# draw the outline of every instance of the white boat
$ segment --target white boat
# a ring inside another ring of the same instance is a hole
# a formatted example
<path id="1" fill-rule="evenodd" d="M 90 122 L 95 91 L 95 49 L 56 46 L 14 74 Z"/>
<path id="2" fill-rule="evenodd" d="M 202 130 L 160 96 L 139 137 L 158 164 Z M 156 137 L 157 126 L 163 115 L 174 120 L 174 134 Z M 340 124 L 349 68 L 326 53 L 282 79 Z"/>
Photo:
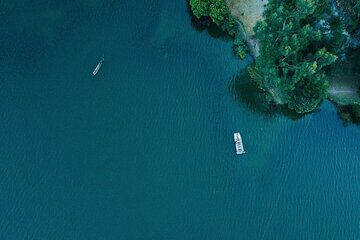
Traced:
<path id="1" fill-rule="evenodd" d="M 97 65 L 92 74 L 95 76 L 98 72 L 102 65 L 104 61 L 104 58 L 102 58 Z"/>
<path id="2" fill-rule="evenodd" d="M 245 153 L 243 145 L 242 140 L 240 133 L 234 133 L 234 140 L 235 144 L 236 154 L 241 154 Z"/>

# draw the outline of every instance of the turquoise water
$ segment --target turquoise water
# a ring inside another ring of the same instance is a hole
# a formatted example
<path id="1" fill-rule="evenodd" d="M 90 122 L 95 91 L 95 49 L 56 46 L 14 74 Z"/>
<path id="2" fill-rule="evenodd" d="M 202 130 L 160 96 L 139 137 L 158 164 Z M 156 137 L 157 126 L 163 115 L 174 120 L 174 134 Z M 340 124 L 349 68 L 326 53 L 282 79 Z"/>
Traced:
<path id="1" fill-rule="evenodd" d="M 205 31 L 197 31 L 192 26 L 185 1 L 108 1 L 92 0 L 85 3 L 60 1 L 49 3 L 22 1 L 2 1 L 0 29 L 2 33 L 0 68 L 3 77 L 0 83 L 0 239 L 250 239 L 360 239 L 360 181 L 359 146 L 360 128 L 352 125 L 344 127 L 331 103 L 325 101 L 320 111 L 297 120 L 293 120 L 281 115 L 270 116 L 260 112 L 251 104 L 243 100 L 238 102 L 229 89 L 231 80 L 242 71 L 250 60 L 242 62 L 231 55 L 231 42 L 221 38 L 213 38 Z M 232 137 L 233 131 L 241 131 L 248 155 L 235 156 Z M 90 73 L 103 56 L 106 62 L 94 78 Z"/>

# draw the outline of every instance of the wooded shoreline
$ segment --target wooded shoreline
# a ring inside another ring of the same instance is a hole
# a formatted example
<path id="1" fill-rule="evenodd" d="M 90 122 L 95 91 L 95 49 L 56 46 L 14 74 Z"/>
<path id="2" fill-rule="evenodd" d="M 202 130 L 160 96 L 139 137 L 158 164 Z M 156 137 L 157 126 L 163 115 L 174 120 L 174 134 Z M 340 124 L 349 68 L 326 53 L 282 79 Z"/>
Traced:
<path id="1" fill-rule="evenodd" d="M 208 19 L 221 28 L 234 38 L 234 53 L 243 59 L 248 52 L 255 58 L 255 64 L 249 67 L 249 73 L 252 80 L 264 93 L 264 99 L 270 103 L 284 106 L 298 113 L 306 113 L 314 111 L 324 99 L 328 98 L 338 104 L 339 109 L 352 109 L 348 118 L 355 121 L 360 120 L 359 101 L 360 71 L 357 67 L 360 63 L 360 44 L 355 44 L 360 42 L 360 0 L 344 0 L 338 1 L 332 0 L 322 1 L 308 0 L 304 1 L 296 0 L 289 1 L 233 0 L 190 0 L 190 5 L 193 13 L 199 19 Z M 341 69 L 346 69 L 354 74 L 341 74 Z"/>

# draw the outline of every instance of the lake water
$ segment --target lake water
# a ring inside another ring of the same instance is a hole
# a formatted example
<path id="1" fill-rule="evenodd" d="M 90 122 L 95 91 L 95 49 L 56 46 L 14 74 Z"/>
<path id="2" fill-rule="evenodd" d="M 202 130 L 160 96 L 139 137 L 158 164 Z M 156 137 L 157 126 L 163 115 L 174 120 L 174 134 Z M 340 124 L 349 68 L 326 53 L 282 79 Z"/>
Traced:
<path id="1" fill-rule="evenodd" d="M 107 239 L 225 239 L 360 239 L 360 127 L 351 125 L 344 127 L 331 103 L 325 101 L 320 111 L 296 120 L 280 115 L 267 116 L 249 102 L 236 100 L 229 87 L 232 79 L 243 71 L 250 60 L 241 61 L 232 56 L 231 42 L 224 39 L 211 37 L 207 31 L 196 31 L 192 25 L 185 0 L 171 1 L 160 0 L 118 1 L 57 1 L 53 3 L 38 1 L 3 0 L 1 4 L 1 22 L 0 69 L 2 73 L 0 90 L 0 239 Z M 234 154 L 233 135 L 234 131 L 241 131 L 247 154 L 239 157 Z M 105 61 L 97 76 L 92 76 L 91 72 L 103 56 Z M 238 84 L 244 95 L 251 95 L 241 77 Z"/>

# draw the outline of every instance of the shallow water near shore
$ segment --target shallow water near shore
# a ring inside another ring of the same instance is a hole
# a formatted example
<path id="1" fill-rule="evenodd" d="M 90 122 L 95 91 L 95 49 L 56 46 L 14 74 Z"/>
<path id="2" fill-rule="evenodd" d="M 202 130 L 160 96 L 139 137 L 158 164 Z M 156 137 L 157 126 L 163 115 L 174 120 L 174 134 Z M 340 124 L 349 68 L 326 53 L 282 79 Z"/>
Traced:
<path id="1" fill-rule="evenodd" d="M 3 14 L 7 15 L 6 22 L 0 23 L 0 28 L 4 34 L 0 48 L 2 55 L 0 67 L 3 77 L 0 83 L 0 204 L 0 239 L 10 239 L 220 239 L 360 239 L 360 188 L 359 184 L 360 172 L 360 128 L 353 125 L 344 127 L 331 103 L 325 101 L 320 111 L 296 120 L 280 115 L 268 116 L 243 101 L 236 101 L 228 86 L 232 79 L 244 70 L 250 59 L 242 62 L 231 54 L 231 42 L 224 39 L 211 37 L 206 31 L 198 31 L 193 28 L 186 1 L 93 1 L 85 4 L 61 1 L 54 4 L 38 4 L 9 1 L 3 3 Z M 239 156 L 234 155 L 233 134 L 236 130 L 241 132 L 247 154 Z M 103 56 L 106 60 L 95 78 L 92 71 Z"/>

